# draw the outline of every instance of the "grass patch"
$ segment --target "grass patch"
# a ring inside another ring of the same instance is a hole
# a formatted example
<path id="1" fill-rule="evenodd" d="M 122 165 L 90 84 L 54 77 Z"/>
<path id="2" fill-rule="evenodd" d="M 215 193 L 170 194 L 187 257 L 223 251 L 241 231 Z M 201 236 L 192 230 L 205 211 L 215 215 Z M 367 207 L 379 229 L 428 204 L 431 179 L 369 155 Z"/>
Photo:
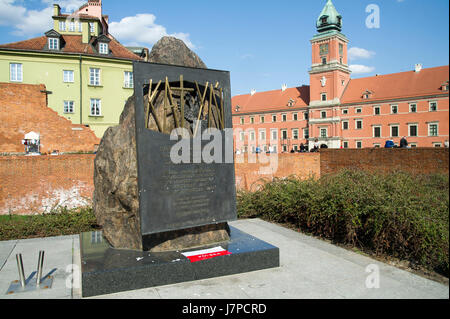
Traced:
<path id="1" fill-rule="evenodd" d="M 238 217 L 243 218 L 261 218 L 268 221 L 291 225 L 303 232 L 381 256 L 389 256 L 410 262 L 411 266 L 419 266 L 429 270 L 435 271 L 448 277 L 449 269 L 449 176 L 441 174 L 427 175 L 414 175 L 404 172 L 394 172 L 388 175 L 375 172 L 371 173 L 358 170 L 344 170 L 337 174 L 324 176 L 319 179 L 310 179 L 302 181 L 295 178 L 289 178 L 268 183 L 256 192 L 238 192 Z"/>
<path id="2" fill-rule="evenodd" d="M 69 210 L 65 208 L 59 208 L 51 213 L 43 215 L 27 216 L 10 215 L 0 216 L 0 241 L 21 239 L 59 236 L 76 234 L 96 230 L 100 228 L 97 224 L 95 216 L 91 208 L 80 208 Z"/>

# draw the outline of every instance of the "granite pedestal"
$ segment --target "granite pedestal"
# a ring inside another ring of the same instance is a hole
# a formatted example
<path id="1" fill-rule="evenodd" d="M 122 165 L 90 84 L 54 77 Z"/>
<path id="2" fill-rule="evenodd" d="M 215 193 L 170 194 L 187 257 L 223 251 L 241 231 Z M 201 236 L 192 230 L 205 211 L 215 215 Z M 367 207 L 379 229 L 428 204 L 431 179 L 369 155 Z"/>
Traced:
<path id="1" fill-rule="evenodd" d="M 82 296 L 86 297 L 172 284 L 223 276 L 279 267 L 279 249 L 276 247 L 248 234 L 230 226 L 230 240 L 212 245 L 181 251 L 154 253 L 139 251 L 114 249 L 106 241 L 100 232 L 94 232 L 82 233 L 80 238 L 82 277 Z M 193 262 L 181 253 L 202 250 L 219 246 L 231 253 L 231 254 Z"/>

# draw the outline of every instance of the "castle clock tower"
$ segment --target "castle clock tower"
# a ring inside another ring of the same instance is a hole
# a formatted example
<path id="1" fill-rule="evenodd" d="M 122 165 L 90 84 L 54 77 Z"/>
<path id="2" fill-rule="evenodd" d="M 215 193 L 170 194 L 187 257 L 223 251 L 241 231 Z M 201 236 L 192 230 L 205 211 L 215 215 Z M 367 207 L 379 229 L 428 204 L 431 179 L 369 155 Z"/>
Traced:
<path id="1" fill-rule="evenodd" d="M 331 0 L 328 0 L 319 17 L 316 23 L 318 33 L 311 39 L 312 49 L 312 66 L 310 72 L 310 107 L 315 107 L 334 106 L 339 104 L 343 92 L 349 81 L 351 72 L 348 65 L 348 58 L 347 53 L 349 40 L 341 33 L 342 25 L 342 17 L 337 11 Z"/>

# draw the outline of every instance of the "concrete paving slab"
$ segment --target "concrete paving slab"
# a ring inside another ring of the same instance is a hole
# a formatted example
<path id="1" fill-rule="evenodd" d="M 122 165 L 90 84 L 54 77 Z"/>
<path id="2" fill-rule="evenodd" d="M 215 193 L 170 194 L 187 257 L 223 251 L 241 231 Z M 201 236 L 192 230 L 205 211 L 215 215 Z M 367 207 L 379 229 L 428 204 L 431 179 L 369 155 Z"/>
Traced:
<path id="1" fill-rule="evenodd" d="M 449 287 L 383 263 L 363 255 L 335 246 L 324 241 L 260 220 L 236 220 L 231 225 L 256 237 L 280 248 L 280 260 L 281 266 L 277 268 L 197 281 L 131 291 L 95 297 L 93 299 L 228 299 L 351 299 L 355 298 L 368 299 L 426 299 L 430 298 L 449 299 Z M 66 280 L 73 272 L 66 272 L 67 265 L 73 264 L 80 269 L 79 236 L 67 236 L 48 239 L 23 240 L 0 243 L 0 260 L 6 260 L 0 271 L 0 298 L 81 298 L 80 282 L 75 281 L 74 288 L 66 288 Z M 22 252 L 27 276 L 36 269 L 38 250 L 46 250 L 45 273 L 55 268 L 55 288 L 48 291 L 9 296 L 4 295 L 11 281 L 18 278 L 15 257 L 17 252 Z M 375 268 L 379 274 L 379 288 L 367 288 L 366 283 L 373 274 Z"/>

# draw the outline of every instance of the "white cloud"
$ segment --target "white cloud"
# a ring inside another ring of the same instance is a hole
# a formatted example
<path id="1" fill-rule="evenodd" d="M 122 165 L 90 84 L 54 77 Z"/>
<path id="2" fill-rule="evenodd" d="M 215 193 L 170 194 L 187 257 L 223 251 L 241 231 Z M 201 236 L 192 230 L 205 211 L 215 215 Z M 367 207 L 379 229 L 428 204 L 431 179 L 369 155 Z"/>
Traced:
<path id="1" fill-rule="evenodd" d="M 110 22 L 109 27 L 110 33 L 121 42 L 130 46 L 151 46 L 164 36 L 172 36 L 182 40 L 189 48 L 194 49 L 195 45 L 191 42 L 187 33 L 178 33 L 168 34 L 166 28 L 163 26 L 155 23 L 156 15 L 146 13 L 144 14 L 139 14 L 121 19 L 120 22 Z"/>
<path id="2" fill-rule="evenodd" d="M 54 4 L 58 4 L 61 8 L 63 13 L 71 13 L 74 11 L 78 10 L 83 4 L 87 3 L 87 0 L 42 0 L 42 2 L 50 6 Z"/>
<path id="3" fill-rule="evenodd" d="M 362 65 L 358 65 L 354 64 L 349 66 L 353 74 L 361 74 L 370 73 L 374 71 L 375 69 L 375 67 L 368 66 Z"/>
<path id="4" fill-rule="evenodd" d="M 353 47 L 348 50 L 348 56 L 349 60 L 366 59 L 372 58 L 375 54 L 375 52 L 371 51 L 361 48 L 355 47 Z"/>

